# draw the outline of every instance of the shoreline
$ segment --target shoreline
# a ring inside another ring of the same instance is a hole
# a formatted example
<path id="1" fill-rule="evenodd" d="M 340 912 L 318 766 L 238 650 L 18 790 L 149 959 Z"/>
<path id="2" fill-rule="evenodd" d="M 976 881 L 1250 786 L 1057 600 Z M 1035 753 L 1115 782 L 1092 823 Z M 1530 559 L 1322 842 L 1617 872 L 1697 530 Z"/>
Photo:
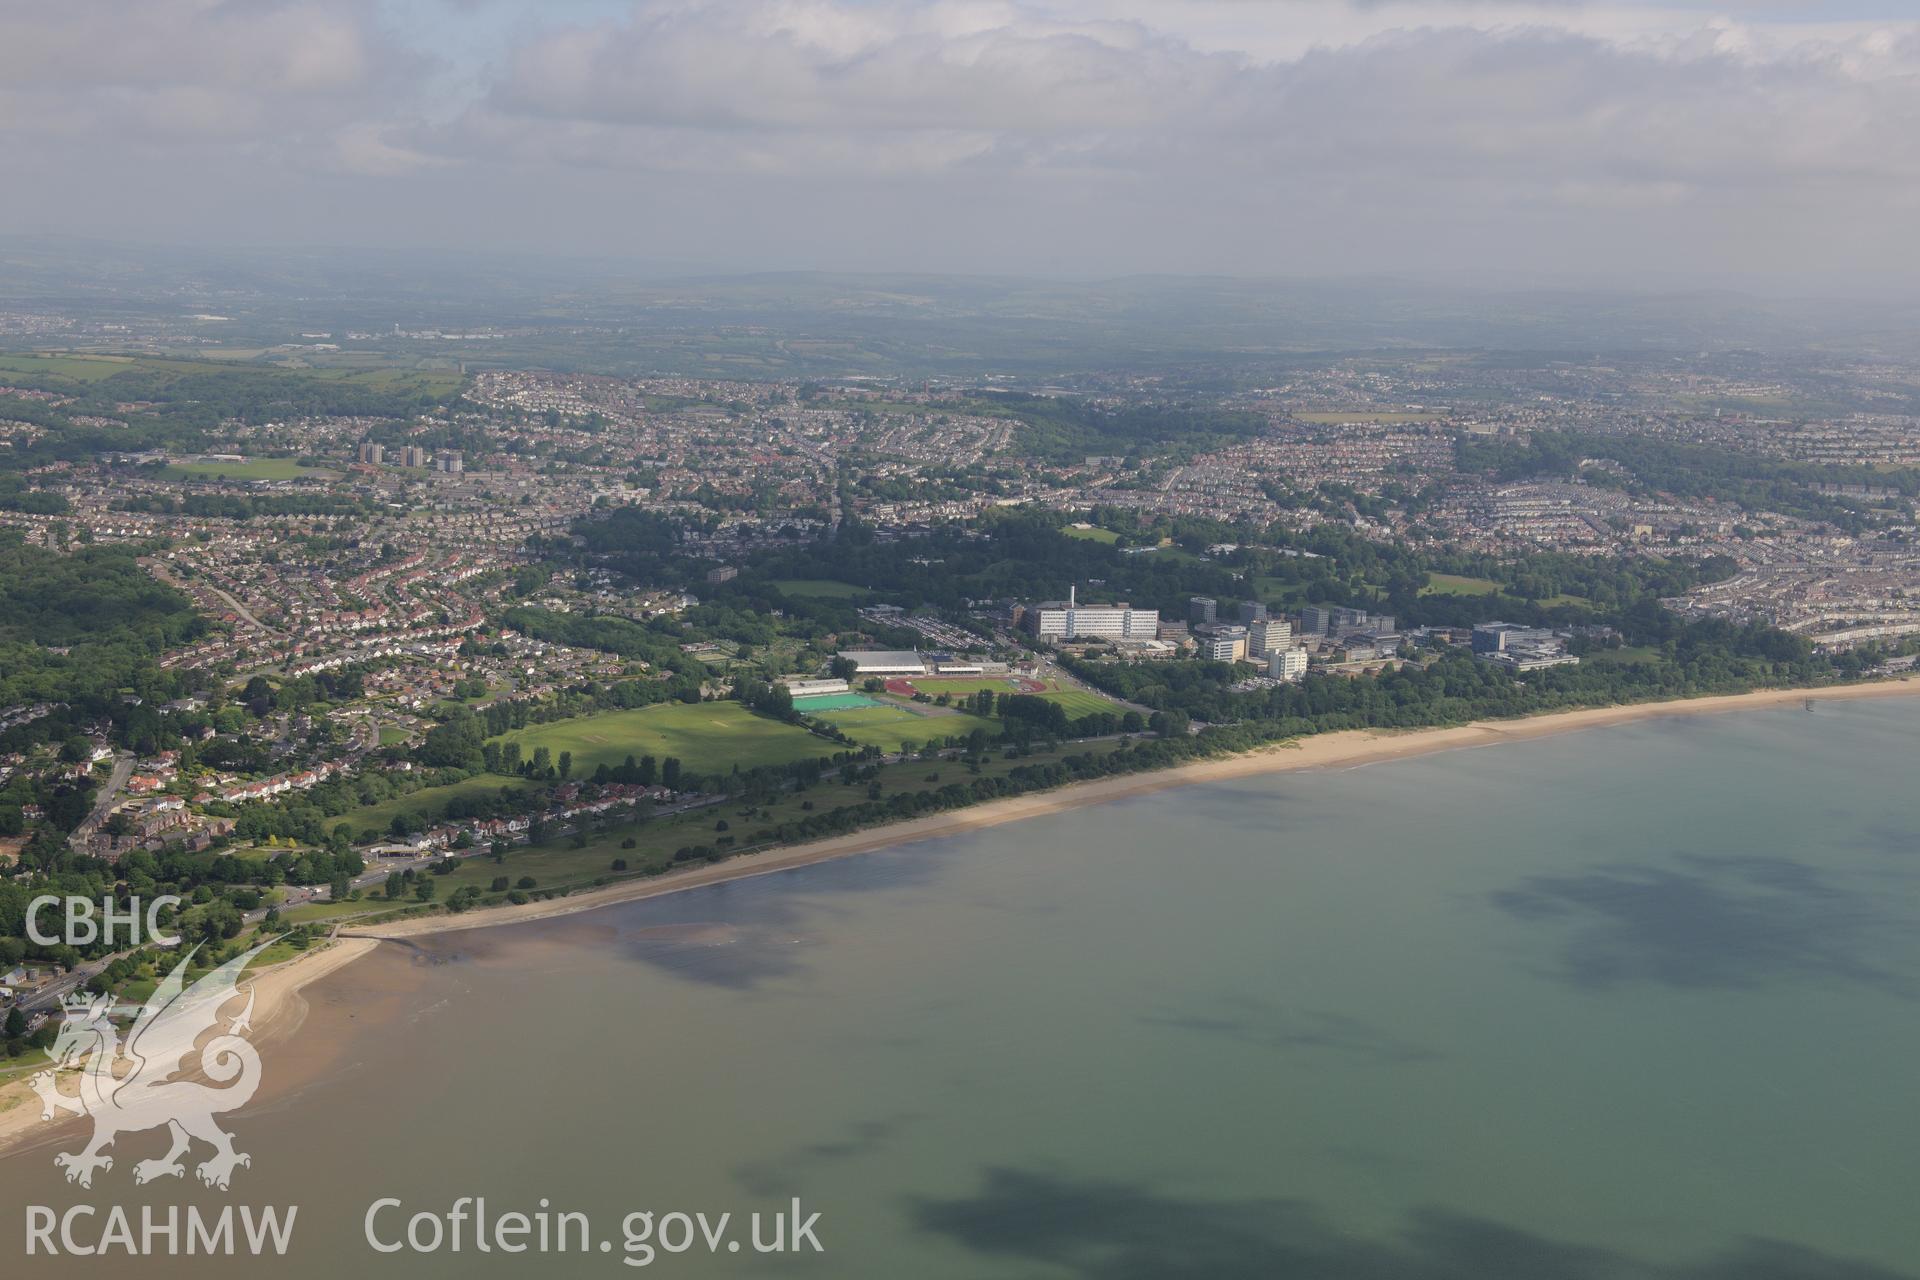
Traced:
<path id="1" fill-rule="evenodd" d="M 1486 720 L 1439 728 L 1341 730 L 1233 755 L 1144 772 L 1072 783 L 1057 789 L 997 800 L 694 868 L 587 890 L 563 898 L 517 906 L 492 907 L 458 916 L 433 916 L 341 931 L 341 939 L 382 941 L 545 920 L 725 882 L 763 876 L 906 843 L 961 834 L 1170 788 L 1312 769 L 1361 766 L 1444 751 L 1499 744 L 1669 716 L 1723 713 L 1784 705 L 1807 700 L 1850 701 L 1864 698 L 1920 696 L 1920 676 L 1818 689 L 1785 689 L 1552 712 L 1509 720 Z"/>
<path id="2" fill-rule="evenodd" d="M 255 998 L 252 1043 L 264 1053 L 291 1039 L 305 1021 L 310 1007 L 300 994 L 303 989 L 354 962 L 377 948 L 377 940 L 361 938 L 335 938 L 304 954 L 255 973 L 251 985 Z M 80 1128 L 80 1117 L 42 1122 L 40 1101 L 23 1077 L 0 1088 L 0 1157 L 47 1144 Z"/>
<path id="3" fill-rule="evenodd" d="M 546 920 L 733 881 L 773 874 L 903 844 L 957 835 L 1173 788 L 1313 769 L 1350 768 L 1453 750 L 1502 744 L 1651 719 L 1778 707 L 1801 701 L 1849 701 L 1867 698 L 1920 696 L 1920 677 L 1815 689 L 1787 689 L 1554 712 L 1511 720 L 1488 720 L 1441 728 L 1343 730 L 1165 769 L 1074 783 L 1049 791 L 998 800 L 698 867 L 591 889 L 555 900 L 485 909 L 458 916 L 434 916 L 339 931 L 323 947 L 258 974 L 255 1043 L 264 1049 L 292 1039 L 306 1019 L 308 1005 L 299 992 L 377 949 L 382 942 Z M 80 1122 L 40 1123 L 38 1100 L 23 1079 L 0 1087 L 0 1156 L 44 1143 Z"/>

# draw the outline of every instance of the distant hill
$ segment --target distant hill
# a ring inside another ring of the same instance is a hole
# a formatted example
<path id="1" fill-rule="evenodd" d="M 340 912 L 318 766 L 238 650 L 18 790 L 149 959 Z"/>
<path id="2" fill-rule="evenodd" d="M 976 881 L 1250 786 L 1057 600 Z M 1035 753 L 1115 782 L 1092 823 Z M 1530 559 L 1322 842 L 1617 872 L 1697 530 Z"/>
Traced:
<path id="1" fill-rule="evenodd" d="M 1912 357 L 1920 354 L 1920 305 L 1823 299 L 1765 299 L 1726 292 L 1612 292 L 1486 288 L 1397 279 L 1277 280 L 1144 276 L 1087 281 L 891 274 L 777 273 L 675 277 L 641 263 L 429 253 L 150 250 L 81 242 L 0 238 L 0 308 L 50 309 L 141 326 L 198 324 L 219 341 L 262 344 L 297 341 L 302 334 L 359 330 L 371 345 L 471 358 L 476 365 L 534 364 L 620 373 L 660 371 L 748 377 L 871 374 L 976 376 L 999 372 L 1029 380 L 1106 370 L 1272 367 L 1312 353 L 1442 349 L 1595 355 L 1742 351 Z M 502 342 L 410 348 L 394 327 L 464 333 L 484 327 L 512 331 Z"/>

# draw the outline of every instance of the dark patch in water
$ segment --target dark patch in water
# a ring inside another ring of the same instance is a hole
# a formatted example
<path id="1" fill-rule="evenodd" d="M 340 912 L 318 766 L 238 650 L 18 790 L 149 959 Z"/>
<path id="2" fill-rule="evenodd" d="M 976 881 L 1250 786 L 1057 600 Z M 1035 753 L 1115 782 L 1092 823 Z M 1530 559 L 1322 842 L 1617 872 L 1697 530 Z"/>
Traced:
<path id="1" fill-rule="evenodd" d="M 1312 1206 L 1297 1200 L 1201 1201 L 1162 1195 L 1143 1185 L 1076 1180 L 1005 1168 L 987 1170 L 980 1194 L 958 1199 L 915 1198 L 908 1207 L 916 1227 L 956 1242 L 984 1257 L 1049 1267 L 1088 1280 L 1164 1280 L 1169 1277 L 1205 1277 L 1209 1280 L 1737 1280 L 1915 1280 L 1912 1276 L 1782 1243 L 1745 1240 L 1704 1263 L 1666 1266 L 1641 1262 L 1620 1253 L 1547 1238 L 1467 1215 L 1432 1209 L 1415 1211 L 1396 1237 L 1374 1241 L 1332 1227 Z"/>
<path id="2" fill-rule="evenodd" d="M 1911 824 L 1895 818 L 1866 823 L 1858 829 L 1856 842 L 1858 846 L 1875 853 L 1894 856 L 1908 856 L 1920 851 L 1920 843 Z"/>
<path id="3" fill-rule="evenodd" d="M 672 976 L 694 982 L 739 991 L 751 990 L 771 980 L 792 976 L 802 971 L 797 940 L 777 941 L 743 932 L 732 941 L 720 945 L 643 939 L 628 946 L 625 954 Z"/>
<path id="4" fill-rule="evenodd" d="M 1530 877 L 1516 888 L 1490 894 L 1493 905 L 1514 919 L 1532 922 L 1566 921 L 1572 931 L 1561 952 L 1560 977 L 1575 987 L 1598 990 L 1640 983 L 1656 983 L 1686 989 L 1752 989 L 1780 981 L 1841 982 L 1868 986 L 1910 998 L 1912 983 L 1869 962 L 1863 954 L 1872 936 L 1897 922 L 1879 913 L 1870 897 L 1841 888 L 1810 866 L 1776 857 L 1688 855 L 1678 859 L 1685 870 L 1609 864 L 1582 874 Z"/>
<path id="5" fill-rule="evenodd" d="M 831 933 L 818 924 L 843 910 L 833 899 L 852 891 L 896 890 L 929 883 L 940 873 L 936 859 L 902 850 L 879 851 L 855 858 L 792 869 L 772 876 L 710 885 L 652 899 L 613 905 L 592 913 L 592 922 L 606 937 L 599 945 L 620 948 L 627 956 L 679 979 L 740 991 L 805 972 L 799 953 L 804 943 Z M 553 921 L 556 931 L 574 928 L 573 920 Z"/>
<path id="6" fill-rule="evenodd" d="M 1248 996 L 1229 1001 L 1226 1009 L 1215 1014 L 1184 1012 L 1147 1015 L 1140 1019 L 1144 1024 L 1217 1036 L 1251 1046 L 1284 1050 L 1330 1050 L 1357 1055 L 1380 1063 L 1399 1064 L 1436 1061 L 1443 1056 L 1437 1051 L 1402 1039 L 1381 1028 L 1351 1016 L 1330 1011 L 1286 1008 Z"/>
<path id="7" fill-rule="evenodd" d="M 738 1168 L 734 1173 L 735 1180 L 752 1195 L 771 1198 L 791 1194 L 806 1176 L 823 1168 L 877 1152 L 892 1139 L 919 1118 L 919 1113 L 903 1113 L 854 1123 L 844 1138 L 803 1145 L 785 1154 Z"/>
<path id="8" fill-rule="evenodd" d="M 404 952 L 412 963 L 436 966 L 457 963 L 468 957 L 451 942 L 430 935 L 420 940 L 406 937 L 378 938 L 382 946 L 390 946 Z M 342 934 L 349 937 L 357 935 Z"/>

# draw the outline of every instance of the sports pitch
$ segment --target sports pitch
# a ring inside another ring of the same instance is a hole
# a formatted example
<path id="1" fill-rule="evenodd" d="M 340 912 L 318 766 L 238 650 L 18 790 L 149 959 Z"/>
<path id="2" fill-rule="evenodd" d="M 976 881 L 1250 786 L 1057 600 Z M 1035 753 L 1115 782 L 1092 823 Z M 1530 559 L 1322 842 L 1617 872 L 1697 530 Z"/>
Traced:
<path id="1" fill-rule="evenodd" d="M 843 749 L 796 726 L 755 714 L 734 701 L 718 701 L 695 704 L 673 703 L 638 709 L 607 712 L 532 726 L 502 736 L 498 742 L 518 741 L 524 760 L 539 746 L 547 746 L 557 764 L 561 751 L 572 752 L 574 778 L 589 775 L 601 763 L 617 767 L 629 756 L 679 757 L 685 769 L 695 773 L 725 773 L 737 763 L 743 768 L 825 757 Z"/>
<path id="2" fill-rule="evenodd" d="M 799 696 L 793 699 L 795 709 L 805 714 L 816 715 L 825 712 L 874 707 L 886 705 L 863 694 L 851 693 Z"/>
<path id="3" fill-rule="evenodd" d="M 889 692 L 900 693 L 894 686 L 901 683 L 909 685 L 912 690 L 935 698 L 945 693 L 955 700 L 989 689 L 999 695 L 1027 693 L 1062 705 L 1071 718 L 1099 712 L 1118 712 L 1122 708 L 1101 695 L 1066 685 L 1056 680 L 1042 682 L 1016 677 L 966 677 L 958 678 L 916 677 L 909 681 L 888 681 Z"/>

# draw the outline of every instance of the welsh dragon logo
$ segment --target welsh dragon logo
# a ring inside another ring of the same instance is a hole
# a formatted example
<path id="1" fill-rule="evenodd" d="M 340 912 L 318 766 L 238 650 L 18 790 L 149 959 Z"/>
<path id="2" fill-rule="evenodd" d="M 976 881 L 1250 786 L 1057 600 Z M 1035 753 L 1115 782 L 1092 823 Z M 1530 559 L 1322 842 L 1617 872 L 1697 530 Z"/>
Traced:
<path id="1" fill-rule="evenodd" d="M 198 946 L 179 962 L 140 1009 L 123 1044 L 112 1020 L 112 996 L 70 998 L 63 1002 L 65 1019 L 50 1053 L 56 1065 L 30 1081 L 43 1102 L 43 1121 L 64 1112 L 93 1118 L 93 1137 L 83 1150 L 54 1156 L 68 1181 L 89 1188 L 96 1170 L 112 1170 L 113 1158 L 105 1153 L 120 1134 L 168 1127 L 172 1145 L 164 1157 L 139 1161 L 133 1168 L 136 1184 L 185 1175 L 184 1158 L 197 1140 L 215 1148 L 213 1156 L 196 1167 L 197 1177 L 210 1187 L 227 1190 L 235 1169 L 252 1161 L 214 1121 L 216 1115 L 243 1107 L 257 1091 L 261 1069 L 258 1053 L 245 1037 L 254 1008 L 253 987 L 247 985 L 245 1007 L 203 1046 L 196 1047 L 204 1035 L 222 1025 L 221 1009 L 234 997 L 245 966 L 270 943 L 264 943 L 220 965 L 188 987 L 183 976 Z M 59 1091 L 56 1072 L 81 1067 L 77 1097 Z"/>

